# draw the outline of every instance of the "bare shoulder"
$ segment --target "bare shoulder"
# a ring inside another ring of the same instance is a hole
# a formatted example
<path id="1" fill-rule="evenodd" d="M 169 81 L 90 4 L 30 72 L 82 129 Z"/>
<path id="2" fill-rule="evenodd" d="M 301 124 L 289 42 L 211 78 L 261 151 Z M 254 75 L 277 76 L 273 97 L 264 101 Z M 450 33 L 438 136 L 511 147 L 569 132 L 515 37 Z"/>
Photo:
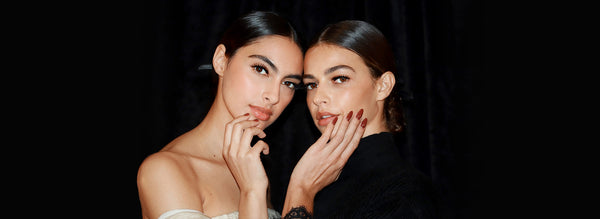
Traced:
<path id="1" fill-rule="evenodd" d="M 143 161 L 138 170 L 137 181 L 138 189 L 140 200 L 144 214 L 153 218 L 170 209 L 185 208 L 196 209 L 201 205 L 201 201 L 197 195 L 198 193 L 194 184 L 193 174 L 189 174 L 193 171 L 189 166 L 184 156 L 171 152 L 166 151 L 162 152 L 158 152 L 149 156 Z"/>
<path id="2" fill-rule="evenodd" d="M 159 175 L 168 174 L 173 174 L 178 171 L 180 171 L 180 167 L 182 166 L 182 161 L 178 159 L 176 155 L 170 152 L 157 152 L 144 159 L 139 168 L 138 173 L 138 181 L 141 178 L 145 179 Z"/>

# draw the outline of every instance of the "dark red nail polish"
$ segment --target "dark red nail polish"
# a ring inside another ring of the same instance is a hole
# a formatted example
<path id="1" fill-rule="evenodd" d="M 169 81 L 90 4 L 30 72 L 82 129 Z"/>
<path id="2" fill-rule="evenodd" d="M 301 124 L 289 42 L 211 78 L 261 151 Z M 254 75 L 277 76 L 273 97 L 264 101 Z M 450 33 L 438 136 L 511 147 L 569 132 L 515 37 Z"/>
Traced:
<path id="1" fill-rule="evenodd" d="M 335 117 L 333 121 L 332 120 L 333 125 L 335 125 L 338 119 L 338 117 Z"/>
<path id="2" fill-rule="evenodd" d="M 361 127 L 365 128 L 367 123 L 367 118 L 365 118 L 361 123 Z"/>
<path id="3" fill-rule="evenodd" d="M 247 113 L 242 116 L 248 116 L 250 114 L 248 113 Z"/>
<path id="4" fill-rule="evenodd" d="M 356 116 L 357 119 L 361 119 L 362 115 L 363 115 L 363 111 L 365 110 L 361 109 L 360 109 Z"/>
<path id="5" fill-rule="evenodd" d="M 353 111 L 350 111 L 348 114 L 346 119 L 348 120 L 346 121 L 350 121 L 351 117 L 352 119 Z"/>

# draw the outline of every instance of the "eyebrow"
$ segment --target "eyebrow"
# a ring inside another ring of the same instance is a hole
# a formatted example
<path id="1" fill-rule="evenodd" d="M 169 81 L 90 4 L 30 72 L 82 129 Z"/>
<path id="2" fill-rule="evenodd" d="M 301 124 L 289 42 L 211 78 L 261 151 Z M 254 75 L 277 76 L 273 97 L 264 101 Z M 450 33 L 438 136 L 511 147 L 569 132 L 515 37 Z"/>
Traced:
<path id="1" fill-rule="evenodd" d="M 291 74 L 286 76 L 283 78 L 287 78 L 296 79 L 300 81 L 302 81 L 302 77 L 303 78 L 301 75 Z"/>
<path id="2" fill-rule="evenodd" d="M 343 69 L 345 68 L 350 70 L 354 72 L 356 71 L 351 67 L 347 65 L 338 65 L 327 69 L 325 72 L 325 74 L 329 74 L 338 70 L 339 69 Z"/>
<path id="3" fill-rule="evenodd" d="M 331 67 L 326 70 L 325 70 L 324 74 L 326 75 L 336 71 L 340 69 L 348 69 L 354 72 L 356 71 L 351 67 L 347 65 L 338 65 L 336 66 Z M 315 77 L 313 75 L 309 74 L 304 74 L 303 78 L 308 79 L 315 79 Z"/>
<path id="4" fill-rule="evenodd" d="M 278 69 L 270 59 L 264 56 L 260 55 L 251 55 L 248 57 L 252 58 L 256 58 L 260 59 L 266 63 L 276 72 L 278 72 Z"/>

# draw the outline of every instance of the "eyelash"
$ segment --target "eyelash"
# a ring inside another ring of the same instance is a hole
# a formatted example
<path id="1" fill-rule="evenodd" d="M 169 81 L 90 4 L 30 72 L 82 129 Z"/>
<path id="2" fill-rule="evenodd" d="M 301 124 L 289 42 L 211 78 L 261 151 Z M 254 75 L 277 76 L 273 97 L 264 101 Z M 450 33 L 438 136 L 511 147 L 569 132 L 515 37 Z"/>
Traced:
<path id="1" fill-rule="evenodd" d="M 252 66 L 253 70 L 259 74 L 260 75 L 269 75 L 267 68 L 263 65 L 258 63 L 253 65 Z M 298 89 L 299 85 L 300 84 L 289 81 L 283 81 L 281 84 L 292 90 Z M 263 71 L 266 73 L 261 73 Z"/>
<path id="2" fill-rule="evenodd" d="M 318 84 L 317 84 L 313 82 L 309 82 L 311 83 L 306 83 L 305 86 L 307 90 L 311 90 L 318 87 Z"/>
<path id="3" fill-rule="evenodd" d="M 299 86 L 298 84 L 290 81 L 284 81 L 280 84 L 284 85 L 288 88 L 294 90 L 296 90 Z"/>
<path id="4" fill-rule="evenodd" d="M 268 75 L 269 73 L 267 69 L 264 65 L 260 64 L 257 63 L 257 64 L 252 65 L 253 70 L 256 72 L 261 75 Z M 260 73 L 264 70 L 265 73 Z"/>
<path id="5" fill-rule="evenodd" d="M 339 84 L 347 82 L 350 78 L 346 76 L 337 76 L 333 78 L 332 79 L 332 80 L 334 84 Z M 313 82 L 308 82 L 310 83 L 306 83 L 305 86 L 307 90 L 311 90 L 317 88 L 318 88 L 318 84 Z M 339 79 L 339 83 L 338 81 Z"/>
<path id="6" fill-rule="evenodd" d="M 343 83 L 347 82 L 350 78 L 346 76 L 337 76 L 333 78 L 332 77 L 332 81 L 334 81 L 334 83 Z M 340 80 L 340 82 L 338 82 L 336 81 Z"/>

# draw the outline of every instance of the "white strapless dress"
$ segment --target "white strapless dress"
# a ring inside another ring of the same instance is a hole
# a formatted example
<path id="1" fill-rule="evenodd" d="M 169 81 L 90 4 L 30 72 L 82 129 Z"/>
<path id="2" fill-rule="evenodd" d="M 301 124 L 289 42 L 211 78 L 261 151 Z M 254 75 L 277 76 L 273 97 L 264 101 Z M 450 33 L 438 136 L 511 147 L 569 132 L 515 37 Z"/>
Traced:
<path id="1" fill-rule="evenodd" d="M 166 212 L 160 215 L 158 219 L 239 219 L 239 213 L 238 211 L 213 217 L 209 217 L 205 215 L 201 212 L 196 210 L 190 209 L 175 209 Z M 281 219 L 281 214 L 273 209 L 268 209 L 268 219 Z"/>

